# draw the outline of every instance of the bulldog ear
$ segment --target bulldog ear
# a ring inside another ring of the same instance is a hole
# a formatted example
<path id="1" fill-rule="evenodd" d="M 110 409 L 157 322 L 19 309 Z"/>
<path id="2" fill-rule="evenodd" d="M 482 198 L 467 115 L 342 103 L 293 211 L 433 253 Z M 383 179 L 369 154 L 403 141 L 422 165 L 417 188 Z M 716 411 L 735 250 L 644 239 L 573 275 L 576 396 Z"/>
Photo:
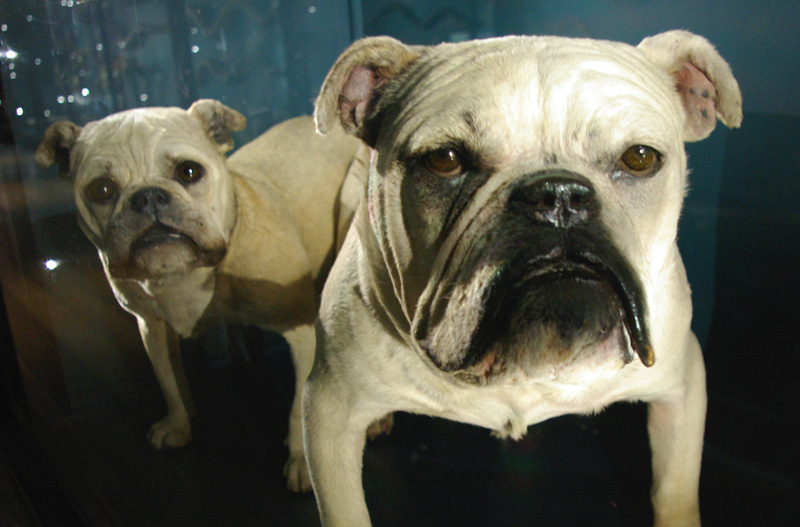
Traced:
<path id="1" fill-rule="evenodd" d="M 712 45 L 704 38 L 686 31 L 677 30 L 663 33 L 645 39 L 637 46 L 649 60 L 673 76 L 676 88 L 682 99 L 686 115 L 685 141 L 698 141 L 707 137 L 715 127 L 717 118 L 730 128 L 739 127 L 742 120 L 742 98 L 739 86 L 729 66 Z"/>
<path id="2" fill-rule="evenodd" d="M 48 168 L 55 163 L 58 164 L 60 176 L 66 179 L 71 179 L 70 168 L 70 153 L 83 129 L 70 121 L 62 120 L 53 123 L 46 130 L 40 144 L 37 148 L 34 155 L 35 160 L 41 167 Z"/>
<path id="3" fill-rule="evenodd" d="M 364 124 L 374 114 L 377 102 L 385 85 L 403 71 L 420 56 L 423 48 L 418 46 L 408 46 L 390 37 L 369 37 L 357 41 L 342 53 L 328 74 L 322 86 L 320 94 L 316 101 L 314 115 L 317 131 L 322 134 L 328 133 L 333 126 L 338 115 L 345 130 L 363 139 L 365 135 Z"/>
<path id="4" fill-rule="evenodd" d="M 192 104 L 186 113 L 200 121 L 202 127 L 206 132 L 210 140 L 218 146 L 219 151 L 223 153 L 233 148 L 234 142 L 231 133 L 246 128 L 246 119 L 242 114 L 214 99 L 200 99 Z"/>

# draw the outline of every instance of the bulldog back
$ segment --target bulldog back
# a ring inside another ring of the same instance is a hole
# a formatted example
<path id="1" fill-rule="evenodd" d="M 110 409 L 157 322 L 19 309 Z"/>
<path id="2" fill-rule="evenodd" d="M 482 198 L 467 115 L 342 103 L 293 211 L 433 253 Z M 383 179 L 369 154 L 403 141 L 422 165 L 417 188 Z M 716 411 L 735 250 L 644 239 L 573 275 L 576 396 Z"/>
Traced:
<path id="1" fill-rule="evenodd" d="M 346 173 L 360 142 L 339 128 L 326 136 L 318 135 L 312 118 L 305 116 L 288 120 L 275 126 L 231 155 L 228 161 L 229 168 L 249 184 L 253 192 L 274 205 L 276 214 L 285 214 L 296 225 L 309 259 L 309 264 L 314 277 L 326 273 L 332 262 L 331 248 L 341 235 L 336 228 L 338 222 L 348 223 L 354 212 L 352 208 L 340 206 L 340 190 Z M 258 210 L 264 221 L 270 221 L 273 210 Z"/>

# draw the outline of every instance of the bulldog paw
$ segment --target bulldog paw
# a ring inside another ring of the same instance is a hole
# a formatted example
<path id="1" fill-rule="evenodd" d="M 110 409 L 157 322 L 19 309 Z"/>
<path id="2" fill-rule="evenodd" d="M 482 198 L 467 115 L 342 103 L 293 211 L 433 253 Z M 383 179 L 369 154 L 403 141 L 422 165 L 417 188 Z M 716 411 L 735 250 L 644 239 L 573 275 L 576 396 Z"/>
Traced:
<path id="1" fill-rule="evenodd" d="M 191 429 L 189 424 L 168 417 L 152 425 L 147 435 L 147 439 L 154 448 L 158 450 L 183 447 L 191 440 Z"/>
<path id="2" fill-rule="evenodd" d="M 490 435 L 495 438 L 501 440 L 505 440 L 510 438 L 510 435 L 508 431 L 504 430 L 494 430 L 490 432 Z"/>
<path id="3" fill-rule="evenodd" d="M 392 412 L 371 423 L 367 430 L 367 437 L 369 440 L 373 440 L 382 434 L 389 435 L 392 431 L 394 420 Z"/>
<path id="4" fill-rule="evenodd" d="M 291 455 L 284 468 L 284 474 L 286 478 L 288 490 L 299 493 L 308 492 L 312 490 L 311 481 L 309 473 L 304 455 Z"/>

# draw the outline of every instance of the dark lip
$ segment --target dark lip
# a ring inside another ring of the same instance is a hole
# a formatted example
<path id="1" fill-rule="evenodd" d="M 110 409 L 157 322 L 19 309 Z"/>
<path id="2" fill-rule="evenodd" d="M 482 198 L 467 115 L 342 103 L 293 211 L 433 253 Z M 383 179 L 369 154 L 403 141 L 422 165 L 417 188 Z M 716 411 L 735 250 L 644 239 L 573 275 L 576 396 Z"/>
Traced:
<path id="1" fill-rule="evenodd" d="M 155 222 L 133 241 L 130 248 L 131 254 L 158 245 L 166 243 L 184 243 L 190 245 L 193 249 L 197 250 L 197 243 L 190 237 L 184 233 L 172 227 L 166 225 L 160 222 Z"/>
<path id="2" fill-rule="evenodd" d="M 452 364 L 443 364 L 436 354 L 426 348 L 427 338 L 427 328 L 417 333 L 417 340 L 441 370 L 454 371 L 477 364 L 500 335 L 504 334 L 510 318 L 509 309 L 513 309 L 521 296 L 525 296 L 545 285 L 569 281 L 580 281 L 594 284 L 598 287 L 607 289 L 617 300 L 619 323 L 623 325 L 632 350 L 646 367 L 653 366 L 655 359 L 646 324 L 646 304 L 642 286 L 627 261 L 609 240 L 600 232 L 575 234 L 570 241 L 556 245 L 543 255 L 536 247 L 518 252 L 501 266 L 483 291 L 484 314 L 474 333 L 462 360 Z"/>
<path id="3" fill-rule="evenodd" d="M 160 245 L 171 244 L 183 244 L 193 251 L 195 258 L 194 265 L 198 267 L 214 267 L 220 263 L 227 253 L 227 246 L 205 248 L 200 246 L 190 235 L 157 221 L 144 230 L 129 246 L 126 259 L 109 263 L 112 277 L 123 279 L 139 279 L 148 277 L 137 265 L 136 261 L 137 253 Z"/>
<path id="4" fill-rule="evenodd" d="M 567 278 L 581 279 L 589 281 L 601 281 L 605 278 L 602 273 L 590 266 L 577 262 L 563 260 L 550 263 L 546 261 L 546 265 L 529 268 L 520 278 L 525 282 L 550 280 L 569 279 Z"/>
<path id="5" fill-rule="evenodd" d="M 623 325 L 631 349 L 646 367 L 653 366 L 655 359 L 647 325 L 646 300 L 642 284 L 602 223 L 597 219 L 569 229 L 558 229 L 551 226 L 533 223 L 525 216 L 511 211 L 502 215 L 500 220 L 482 235 L 474 236 L 469 245 L 479 249 L 467 252 L 466 265 L 460 265 L 451 280 L 442 282 L 418 319 L 412 333 L 420 346 L 442 371 L 454 371 L 477 364 L 489 349 L 508 329 L 510 312 L 521 298 L 530 294 L 547 281 L 572 280 L 591 282 L 609 291 L 618 306 L 618 324 Z M 481 290 L 482 313 L 464 349 L 448 349 L 444 357 L 431 347 L 437 326 L 448 323 L 443 318 L 455 284 L 469 282 L 477 268 L 493 267 L 494 273 Z"/>
<path id="6" fill-rule="evenodd" d="M 638 283 L 628 265 L 621 261 L 622 258 L 607 251 L 602 256 L 589 250 L 571 251 L 565 255 L 540 257 L 528 262 L 528 265 L 510 266 L 512 270 L 495 277 L 490 289 L 502 283 L 516 284 L 511 288 L 530 287 L 531 283 L 574 279 L 608 284 L 618 298 L 624 314 L 623 321 L 629 337 L 631 347 L 646 367 L 653 366 L 655 359 L 645 322 L 645 309 L 644 296 Z"/>
<path id="7" fill-rule="evenodd" d="M 576 257 L 577 262 L 586 268 L 591 269 L 609 283 L 622 304 L 624 315 L 624 323 L 629 336 L 631 346 L 638 356 L 644 366 L 651 367 L 656 361 L 645 322 L 645 307 L 644 296 L 639 283 L 635 278 L 628 265 L 621 265 L 615 262 L 609 263 L 606 259 L 587 251 L 582 253 Z"/>

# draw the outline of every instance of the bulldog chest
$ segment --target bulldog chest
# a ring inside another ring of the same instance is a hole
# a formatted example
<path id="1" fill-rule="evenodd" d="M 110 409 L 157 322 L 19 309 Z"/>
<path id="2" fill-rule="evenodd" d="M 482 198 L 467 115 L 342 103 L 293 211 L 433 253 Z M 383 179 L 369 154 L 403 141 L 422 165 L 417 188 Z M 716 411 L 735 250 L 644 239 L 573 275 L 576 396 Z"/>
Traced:
<path id="1" fill-rule="evenodd" d="M 638 387 L 631 383 L 631 379 L 640 379 L 653 371 L 638 363 L 629 364 L 624 371 L 605 376 L 596 373 L 601 363 L 609 357 L 616 356 L 616 350 L 590 358 L 582 368 L 585 377 L 567 382 L 556 380 L 554 371 L 536 379 L 528 378 L 521 372 L 490 384 L 473 383 L 442 372 L 420 350 L 416 351 L 385 335 L 379 336 L 369 327 L 354 332 L 371 343 L 371 357 L 351 373 L 365 382 L 364 388 L 384 404 L 413 413 L 436 416 L 487 428 L 504 437 L 521 438 L 529 426 L 560 415 L 596 413 L 615 401 L 622 399 L 636 399 Z"/>

